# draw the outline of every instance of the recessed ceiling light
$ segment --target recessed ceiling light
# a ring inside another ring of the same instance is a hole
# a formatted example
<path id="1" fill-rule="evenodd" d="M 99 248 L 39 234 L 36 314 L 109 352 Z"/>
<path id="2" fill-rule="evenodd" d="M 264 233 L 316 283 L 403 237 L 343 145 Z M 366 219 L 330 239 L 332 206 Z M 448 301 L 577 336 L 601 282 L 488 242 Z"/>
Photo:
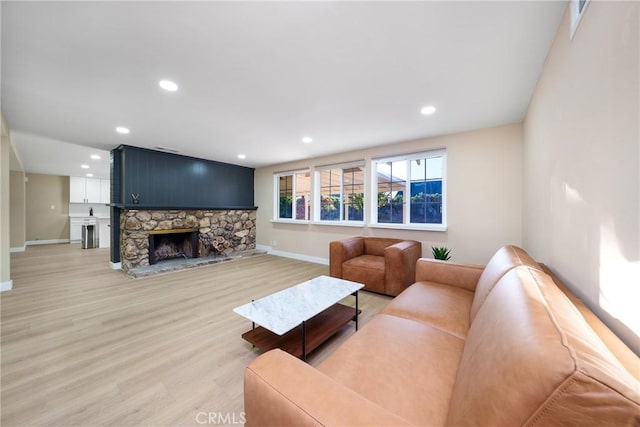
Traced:
<path id="1" fill-rule="evenodd" d="M 85 169 L 89 169 L 91 167 L 88 165 L 84 164 L 80 166 L 82 167 L 81 168 Z"/>
<path id="2" fill-rule="evenodd" d="M 308 144 L 312 142 L 312 138 L 310 137 L 306 136 L 302 138 L 302 142 Z"/>
<path id="3" fill-rule="evenodd" d="M 119 126 L 120 127 L 116 127 L 116 132 L 120 133 L 121 134 L 129 134 L 130 132 L 130 130 L 129 129 L 125 127 Z"/>
<path id="4" fill-rule="evenodd" d="M 426 106 L 421 109 L 421 113 L 424 115 L 429 115 L 433 114 L 436 110 L 436 109 L 434 106 L 430 105 L 428 106 Z"/>
<path id="5" fill-rule="evenodd" d="M 93 177 L 93 174 L 91 173 L 87 173 L 86 176 L 89 177 Z"/>
<path id="6" fill-rule="evenodd" d="M 91 154 L 93 155 L 90 155 L 90 158 L 94 160 L 98 160 L 101 159 L 101 156 L 95 154 Z"/>
<path id="7" fill-rule="evenodd" d="M 159 86 L 164 89 L 164 90 L 173 92 L 178 90 L 178 85 L 175 83 L 171 81 L 167 80 L 162 80 L 159 82 Z"/>
<path id="8" fill-rule="evenodd" d="M 244 154 L 238 154 L 237 158 L 238 157 L 240 159 L 246 159 L 246 155 Z"/>

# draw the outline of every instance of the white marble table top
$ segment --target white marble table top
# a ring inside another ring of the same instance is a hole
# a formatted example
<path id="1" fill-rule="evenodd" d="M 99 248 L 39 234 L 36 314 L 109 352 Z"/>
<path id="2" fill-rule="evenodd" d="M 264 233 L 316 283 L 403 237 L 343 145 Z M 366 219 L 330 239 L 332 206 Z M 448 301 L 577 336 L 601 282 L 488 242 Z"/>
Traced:
<path id="1" fill-rule="evenodd" d="M 282 335 L 309 319 L 330 307 L 345 297 L 352 294 L 362 288 L 363 284 L 325 276 L 320 276 L 310 280 L 259 299 L 247 304 L 234 308 L 233 311 L 238 314 L 277 334 Z"/>

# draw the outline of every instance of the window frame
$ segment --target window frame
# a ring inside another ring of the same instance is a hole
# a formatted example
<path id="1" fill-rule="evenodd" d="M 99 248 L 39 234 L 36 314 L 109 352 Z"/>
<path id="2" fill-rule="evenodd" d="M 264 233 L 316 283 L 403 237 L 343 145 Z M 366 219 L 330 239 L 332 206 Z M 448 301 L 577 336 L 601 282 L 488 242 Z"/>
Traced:
<path id="1" fill-rule="evenodd" d="M 367 224 L 367 195 L 368 184 L 367 161 L 363 159 L 355 161 L 324 165 L 315 167 L 313 177 L 314 182 L 313 189 L 313 207 L 312 223 L 322 225 L 344 226 L 365 227 Z M 344 177 L 345 169 L 355 168 L 360 166 L 363 170 L 363 182 L 362 186 L 363 204 L 362 220 L 344 220 L 345 196 L 345 188 Z M 340 169 L 340 198 L 338 220 L 333 220 L 321 219 L 321 202 L 322 192 L 321 173 L 333 169 Z"/>
<path id="2" fill-rule="evenodd" d="M 313 184 L 312 180 L 313 176 L 312 172 L 310 168 L 303 168 L 305 169 L 300 169 L 277 172 L 273 173 L 274 193 L 273 201 L 274 199 L 273 213 L 271 222 L 293 223 L 300 224 L 307 224 L 311 222 L 312 211 L 313 207 Z M 309 200 L 308 202 L 311 206 L 308 219 L 295 219 L 296 205 L 297 185 L 296 175 L 309 173 L 310 184 L 309 193 Z M 280 179 L 287 176 L 292 176 L 292 218 L 280 218 Z"/>
<path id="3" fill-rule="evenodd" d="M 402 215 L 403 219 L 403 223 L 382 223 L 378 222 L 378 197 L 370 197 L 369 207 L 370 211 L 370 219 L 368 223 L 368 227 L 375 228 L 404 229 L 426 231 L 447 231 L 448 208 L 447 197 L 447 155 L 446 148 L 441 148 L 421 152 L 385 157 L 375 158 L 371 159 L 370 184 L 370 194 L 375 195 L 379 194 L 378 171 L 378 164 L 392 162 L 405 162 L 406 179 L 404 184 L 403 195 L 403 211 Z M 438 224 L 434 223 L 411 223 L 411 168 L 410 161 L 418 159 L 438 158 L 436 157 L 442 157 L 442 206 L 441 210 L 442 218 L 442 222 Z"/>

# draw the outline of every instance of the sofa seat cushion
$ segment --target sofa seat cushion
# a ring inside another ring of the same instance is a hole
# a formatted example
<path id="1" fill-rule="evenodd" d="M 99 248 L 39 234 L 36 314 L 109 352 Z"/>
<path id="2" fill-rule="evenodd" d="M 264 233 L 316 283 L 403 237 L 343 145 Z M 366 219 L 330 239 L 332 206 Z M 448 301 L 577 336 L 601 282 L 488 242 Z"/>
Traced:
<path id="1" fill-rule="evenodd" d="M 473 292 L 458 287 L 424 281 L 413 284 L 392 301 L 383 309 L 382 313 L 406 318 L 428 324 L 461 338 L 465 339 L 470 328 L 469 314 L 474 296 Z"/>
<path id="2" fill-rule="evenodd" d="M 362 328 L 319 365 L 318 369 L 333 379 L 373 402 L 415 425 L 444 425 L 464 344 L 463 340 L 430 325 L 399 317 L 380 314 L 372 319 Z"/>
<path id="3" fill-rule="evenodd" d="M 342 278 L 348 280 L 365 284 L 365 289 L 377 292 L 384 293 L 385 267 L 385 262 L 384 257 L 372 255 L 362 255 L 345 261 L 342 266 Z"/>
<path id="4" fill-rule="evenodd" d="M 274 349 L 259 356 L 246 368 L 244 381 L 245 427 L 262 426 L 307 426 L 311 427 L 326 426 L 394 427 L 410 426 L 410 424 L 378 405 L 338 383 L 316 369 L 282 350 Z"/>

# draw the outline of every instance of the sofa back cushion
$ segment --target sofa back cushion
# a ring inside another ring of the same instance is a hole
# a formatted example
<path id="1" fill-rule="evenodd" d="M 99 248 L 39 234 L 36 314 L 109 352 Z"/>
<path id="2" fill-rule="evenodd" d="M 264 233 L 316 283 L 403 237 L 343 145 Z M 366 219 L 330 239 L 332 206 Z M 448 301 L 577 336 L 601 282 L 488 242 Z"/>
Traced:
<path id="1" fill-rule="evenodd" d="M 473 322 L 478 311 L 495 285 L 507 272 L 516 267 L 524 265 L 540 269 L 540 266 L 521 248 L 514 246 L 505 246 L 497 251 L 486 266 L 478 281 L 475 292 L 470 314 L 470 322 Z"/>
<path id="2" fill-rule="evenodd" d="M 518 267 L 508 272 L 494 287 L 477 313 L 466 340 L 448 413 L 447 424 L 452 426 L 471 425 L 513 426 L 530 425 L 638 425 L 640 421 L 640 385 L 622 366 L 587 324 L 575 307 L 545 273 L 526 267 Z"/>
<path id="3" fill-rule="evenodd" d="M 389 246 L 402 241 L 401 239 L 385 238 L 369 237 L 364 238 L 364 251 L 366 255 L 384 256 L 384 249 Z"/>

